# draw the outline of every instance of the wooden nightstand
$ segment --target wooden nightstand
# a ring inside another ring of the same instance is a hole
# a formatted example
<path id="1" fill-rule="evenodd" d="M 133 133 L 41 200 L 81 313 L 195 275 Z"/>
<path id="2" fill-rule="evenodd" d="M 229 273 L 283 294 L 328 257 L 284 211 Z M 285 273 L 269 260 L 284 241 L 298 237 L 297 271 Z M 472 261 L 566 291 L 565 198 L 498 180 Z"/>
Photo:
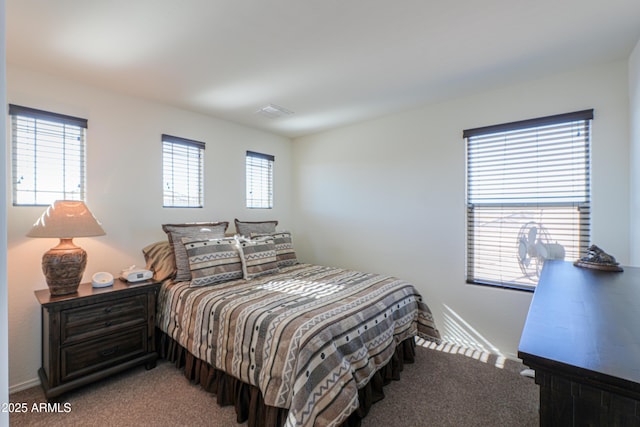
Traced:
<path id="1" fill-rule="evenodd" d="M 136 365 L 145 364 L 147 369 L 155 368 L 157 357 L 155 345 L 155 321 L 156 297 L 160 284 L 152 281 L 129 284 L 117 279 L 111 287 L 93 288 L 90 282 L 81 284 L 77 293 L 61 296 L 51 296 L 48 289 L 34 291 L 41 306 L 42 318 L 42 366 L 38 372 L 46 397 L 50 399 L 75 388 L 85 385 Z"/>

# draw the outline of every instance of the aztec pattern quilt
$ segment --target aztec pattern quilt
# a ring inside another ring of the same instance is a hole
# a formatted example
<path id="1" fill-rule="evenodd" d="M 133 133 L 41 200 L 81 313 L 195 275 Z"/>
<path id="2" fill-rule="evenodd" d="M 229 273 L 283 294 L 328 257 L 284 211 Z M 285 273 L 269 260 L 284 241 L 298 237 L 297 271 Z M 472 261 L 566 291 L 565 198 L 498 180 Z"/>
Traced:
<path id="1" fill-rule="evenodd" d="M 363 387 L 378 369 L 389 362 L 399 342 L 416 335 L 428 340 L 440 340 L 431 312 L 413 285 L 392 277 L 308 264 L 297 265 L 281 268 L 279 272 L 248 280 L 241 279 L 203 287 L 190 287 L 188 282 L 165 282 L 159 294 L 157 326 L 195 356 L 216 368 L 260 389 L 267 405 L 289 409 L 287 426 L 340 425 L 358 406 L 358 389 Z"/>

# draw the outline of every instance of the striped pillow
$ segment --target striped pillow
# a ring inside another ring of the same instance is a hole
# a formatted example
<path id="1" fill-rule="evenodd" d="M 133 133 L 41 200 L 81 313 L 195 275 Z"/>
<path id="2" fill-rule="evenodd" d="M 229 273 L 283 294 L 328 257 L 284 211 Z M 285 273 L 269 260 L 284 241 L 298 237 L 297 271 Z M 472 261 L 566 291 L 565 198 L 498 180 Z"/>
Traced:
<path id="1" fill-rule="evenodd" d="M 286 231 L 269 234 L 251 233 L 251 239 L 269 237 L 274 238 L 278 267 L 284 267 L 294 265 L 298 263 L 297 258 L 292 241 L 291 233 Z"/>
<path id="2" fill-rule="evenodd" d="M 244 277 L 246 280 L 266 274 L 273 273 L 279 271 L 276 254 L 275 243 L 273 238 L 265 238 L 267 239 L 253 240 L 238 239 L 242 264 Z"/>
<path id="3" fill-rule="evenodd" d="M 219 283 L 226 281 L 243 278 L 243 271 L 242 264 L 236 240 L 232 238 L 214 239 L 209 239 L 203 240 L 195 238 L 181 238 L 187 254 L 190 267 L 191 279 L 190 287 L 199 287 Z"/>
<path id="4" fill-rule="evenodd" d="M 226 230 L 228 226 L 228 222 L 217 222 L 209 223 L 201 222 L 199 223 L 169 224 L 163 224 L 162 228 L 167 233 L 169 241 L 173 248 L 177 270 L 175 280 L 176 282 L 183 281 L 187 281 L 191 279 L 190 267 L 187 255 L 181 238 L 198 238 L 202 240 L 216 238 L 224 238 Z"/>

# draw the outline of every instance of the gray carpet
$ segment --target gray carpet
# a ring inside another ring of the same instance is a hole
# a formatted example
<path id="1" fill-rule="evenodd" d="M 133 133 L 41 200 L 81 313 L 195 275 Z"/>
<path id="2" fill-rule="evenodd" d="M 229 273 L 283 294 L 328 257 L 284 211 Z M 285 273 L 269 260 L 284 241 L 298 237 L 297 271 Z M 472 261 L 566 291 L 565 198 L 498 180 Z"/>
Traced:
<path id="1" fill-rule="evenodd" d="M 460 354 L 452 354 L 432 349 L 417 347 L 417 363 L 405 365 L 401 380 L 393 382 L 385 387 L 386 398 L 375 404 L 363 422 L 361 427 L 399 426 L 538 426 L 538 389 L 531 378 L 522 377 L 519 373 L 524 367 L 518 363 L 508 360 L 502 368 L 495 367 L 496 357 L 491 355 L 485 362 Z M 237 426 L 233 407 L 218 407 L 213 396 L 187 381 L 180 370 L 165 361 L 160 361 L 155 369 L 147 371 L 142 367 L 133 369 L 92 385 L 68 393 L 60 398 L 60 413 L 32 412 L 34 403 L 47 402 L 39 386 L 13 394 L 9 397 L 13 403 L 26 403 L 28 413 L 10 413 L 10 426 L 206 426 L 218 427 Z"/>

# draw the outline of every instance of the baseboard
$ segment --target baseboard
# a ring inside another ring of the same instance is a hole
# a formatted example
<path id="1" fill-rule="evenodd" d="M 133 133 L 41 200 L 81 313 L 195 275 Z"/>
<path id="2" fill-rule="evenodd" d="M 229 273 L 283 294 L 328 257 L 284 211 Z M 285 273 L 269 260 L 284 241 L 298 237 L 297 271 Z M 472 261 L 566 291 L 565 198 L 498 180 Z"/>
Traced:
<path id="1" fill-rule="evenodd" d="M 40 385 L 40 381 L 37 377 L 30 380 L 23 382 L 22 383 L 13 385 L 9 387 L 9 394 L 17 392 Z"/>

